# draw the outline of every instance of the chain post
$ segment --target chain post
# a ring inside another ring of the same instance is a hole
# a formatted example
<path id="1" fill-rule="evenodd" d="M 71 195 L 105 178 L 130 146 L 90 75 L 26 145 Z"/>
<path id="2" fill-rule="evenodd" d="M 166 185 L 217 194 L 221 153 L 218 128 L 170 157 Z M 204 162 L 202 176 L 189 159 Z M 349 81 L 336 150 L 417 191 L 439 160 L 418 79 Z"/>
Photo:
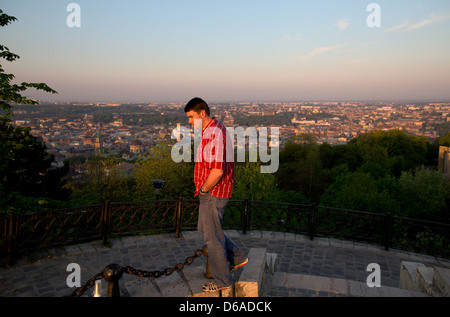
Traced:
<path id="1" fill-rule="evenodd" d="M 103 278 L 108 282 L 107 297 L 120 297 L 120 292 L 119 281 L 123 274 L 123 270 L 122 267 L 116 264 L 112 264 L 108 266 L 104 270 L 103 274 Z"/>
<path id="2" fill-rule="evenodd" d="M 98 274 L 89 280 L 84 286 L 79 288 L 74 291 L 67 297 L 81 297 L 86 290 L 94 287 L 97 280 L 104 278 L 108 282 L 107 297 L 120 297 L 120 292 L 119 281 L 123 274 L 124 273 L 133 275 L 137 277 L 152 278 L 158 278 L 162 276 L 168 276 L 174 273 L 183 270 L 184 267 L 192 264 L 194 260 L 207 253 L 206 246 L 201 249 L 196 250 L 192 256 L 186 258 L 184 262 L 178 264 L 172 268 L 168 268 L 161 271 L 144 271 L 135 269 L 129 266 L 123 268 L 116 264 L 112 264 L 106 267 L 103 272 Z"/>

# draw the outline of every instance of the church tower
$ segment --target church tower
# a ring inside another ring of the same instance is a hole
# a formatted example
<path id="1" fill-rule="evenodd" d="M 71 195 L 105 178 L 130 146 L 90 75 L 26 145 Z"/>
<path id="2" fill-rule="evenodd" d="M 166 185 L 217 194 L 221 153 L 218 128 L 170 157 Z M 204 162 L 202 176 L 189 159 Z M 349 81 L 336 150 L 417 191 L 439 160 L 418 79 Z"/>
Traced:
<path id="1" fill-rule="evenodd" d="M 95 151 L 95 155 L 98 156 L 102 156 L 103 154 L 103 147 L 99 131 L 97 129 L 95 144 L 94 143 Z"/>

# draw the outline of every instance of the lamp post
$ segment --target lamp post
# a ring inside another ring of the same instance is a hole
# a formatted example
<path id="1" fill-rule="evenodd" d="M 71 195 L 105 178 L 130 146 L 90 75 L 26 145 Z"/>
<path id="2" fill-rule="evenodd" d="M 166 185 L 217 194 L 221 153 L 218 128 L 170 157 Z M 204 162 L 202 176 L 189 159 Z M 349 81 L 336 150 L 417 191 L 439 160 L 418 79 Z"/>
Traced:
<path id="1" fill-rule="evenodd" d="M 164 180 L 156 179 L 158 180 L 153 180 L 152 183 L 155 190 L 156 196 L 156 200 L 159 200 L 159 196 L 161 191 L 164 186 L 165 182 Z"/>

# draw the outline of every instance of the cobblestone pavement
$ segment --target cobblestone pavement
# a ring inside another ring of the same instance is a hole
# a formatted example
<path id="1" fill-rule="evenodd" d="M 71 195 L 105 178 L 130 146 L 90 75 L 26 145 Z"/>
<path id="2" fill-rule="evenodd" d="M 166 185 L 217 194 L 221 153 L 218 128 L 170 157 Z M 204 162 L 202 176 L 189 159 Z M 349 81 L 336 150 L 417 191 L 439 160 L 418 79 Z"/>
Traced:
<path id="1" fill-rule="evenodd" d="M 203 239 L 195 232 L 185 232 L 182 237 L 177 239 L 173 234 L 150 236 L 141 236 L 112 239 L 109 246 L 103 246 L 98 242 L 89 243 L 34 253 L 32 263 L 24 257 L 11 267 L 0 267 L 0 297 L 62 297 L 70 294 L 73 289 L 68 288 L 66 280 L 71 272 L 67 272 L 67 266 L 73 262 L 81 266 L 81 285 L 102 271 L 109 264 L 116 263 L 122 266 L 131 266 L 137 269 L 151 271 L 174 267 L 177 263 L 181 263 L 203 245 Z M 381 282 L 383 286 L 398 287 L 401 261 L 409 261 L 420 262 L 426 265 L 450 268 L 450 260 L 393 250 L 386 252 L 382 247 L 325 238 L 316 238 L 312 241 L 305 236 L 293 234 L 258 231 L 254 231 L 245 235 L 236 231 L 227 231 L 227 235 L 241 248 L 247 251 L 251 248 L 266 248 L 267 252 L 278 254 L 279 263 L 277 271 L 295 274 L 303 274 L 365 282 L 370 272 L 365 271 L 370 263 L 378 263 L 381 268 Z M 276 285 L 272 287 L 269 280 L 264 290 L 263 296 L 281 296 L 286 297 L 309 296 L 327 297 L 340 295 Z M 204 256 L 195 260 L 195 265 L 205 265 Z"/>

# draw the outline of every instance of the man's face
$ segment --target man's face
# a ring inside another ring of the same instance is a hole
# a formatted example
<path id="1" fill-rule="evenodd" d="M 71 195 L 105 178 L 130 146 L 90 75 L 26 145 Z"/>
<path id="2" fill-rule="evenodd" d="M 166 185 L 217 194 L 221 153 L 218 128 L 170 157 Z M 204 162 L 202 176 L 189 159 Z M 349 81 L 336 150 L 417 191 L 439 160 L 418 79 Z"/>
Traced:
<path id="1" fill-rule="evenodd" d="M 199 113 L 198 113 L 194 111 L 190 111 L 186 113 L 188 118 L 189 118 L 189 124 L 191 124 L 194 129 L 202 129 L 203 121 L 203 120 L 205 117 L 205 111 L 203 110 Z"/>

